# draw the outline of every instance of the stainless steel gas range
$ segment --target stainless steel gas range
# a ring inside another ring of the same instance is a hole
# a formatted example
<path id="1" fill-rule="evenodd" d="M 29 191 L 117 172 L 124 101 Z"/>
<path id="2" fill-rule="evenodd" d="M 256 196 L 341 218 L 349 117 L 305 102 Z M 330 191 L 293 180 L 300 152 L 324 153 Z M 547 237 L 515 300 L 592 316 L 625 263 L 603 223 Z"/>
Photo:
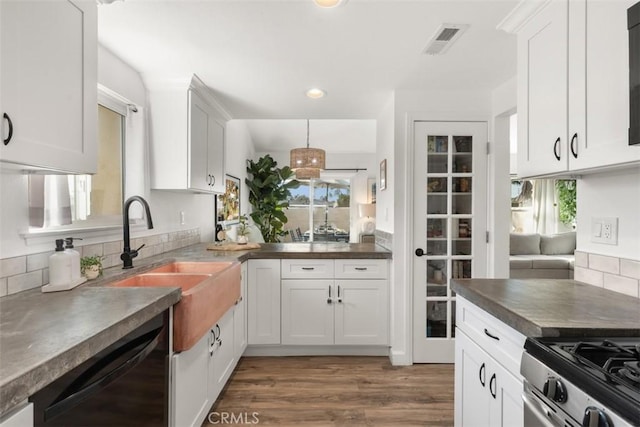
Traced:
<path id="1" fill-rule="evenodd" d="M 611 339 L 583 338 L 570 339 L 556 338 L 528 338 L 525 343 L 525 351 L 522 358 L 521 371 L 524 378 L 524 426 L 614 427 L 629 426 L 640 426 L 640 338 L 617 338 Z"/>

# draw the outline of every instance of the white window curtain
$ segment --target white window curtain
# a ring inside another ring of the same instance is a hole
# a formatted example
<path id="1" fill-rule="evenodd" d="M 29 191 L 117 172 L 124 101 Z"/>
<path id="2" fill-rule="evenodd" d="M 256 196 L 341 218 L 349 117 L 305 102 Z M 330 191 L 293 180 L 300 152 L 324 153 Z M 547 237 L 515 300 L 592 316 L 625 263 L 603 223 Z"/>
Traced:
<path id="1" fill-rule="evenodd" d="M 29 175 L 29 223 L 31 227 L 51 227 L 72 224 L 72 218 L 70 196 L 68 180 L 66 175 Z"/>
<path id="2" fill-rule="evenodd" d="M 536 233 L 545 234 L 553 234 L 557 233 L 557 228 L 559 215 L 558 212 L 557 195 L 555 187 L 555 181 L 551 179 L 540 179 L 534 181 L 534 185 L 533 192 L 534 196 L 533 203 L 533 217 Z"/>

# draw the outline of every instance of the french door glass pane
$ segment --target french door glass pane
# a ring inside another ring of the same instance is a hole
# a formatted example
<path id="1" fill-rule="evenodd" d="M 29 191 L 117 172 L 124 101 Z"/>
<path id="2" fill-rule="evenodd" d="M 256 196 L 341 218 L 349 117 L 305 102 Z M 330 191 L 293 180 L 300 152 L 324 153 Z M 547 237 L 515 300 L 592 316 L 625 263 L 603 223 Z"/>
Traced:
<path id="1" fill-rule="evenodd" d="M 426 328 L 426 337 L 434 337 L 445 338 L 447 335 L 447 301 L 426 301 L 426 308 L 427 317 Z"/>
<path id="2" fill-rule="evenodd" d="M 429 260 L 427 263 L 427 297 L 440 296 L 447 296 L 447 280 L 448 276 L 447 265 L 447 260 Z"/>

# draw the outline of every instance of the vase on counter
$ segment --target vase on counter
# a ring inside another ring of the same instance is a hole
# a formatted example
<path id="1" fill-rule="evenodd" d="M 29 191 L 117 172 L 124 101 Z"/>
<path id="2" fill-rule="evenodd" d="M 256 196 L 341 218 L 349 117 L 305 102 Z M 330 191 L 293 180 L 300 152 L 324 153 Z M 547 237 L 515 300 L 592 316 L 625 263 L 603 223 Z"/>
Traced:
<path id="1" fill-rule="evenodd" d="M 237 243 L 240 245 L 244 245 L 248 243 L 248 236 L 244 235 L 241 235 L 237 237 Z"/>

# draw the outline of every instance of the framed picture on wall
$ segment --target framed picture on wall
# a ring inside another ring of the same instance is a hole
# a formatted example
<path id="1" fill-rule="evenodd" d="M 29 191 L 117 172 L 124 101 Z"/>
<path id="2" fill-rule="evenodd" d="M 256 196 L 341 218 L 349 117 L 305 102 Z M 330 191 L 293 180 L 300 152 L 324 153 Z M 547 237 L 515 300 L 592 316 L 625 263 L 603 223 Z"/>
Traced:
<path id="1" fill-rule="evenodd" d="M 225 179 L 225 193 L 221 194 L 216 197 L 216 222 L 218 223 L 225 222 L 225 224 L 235 224 L 239 223 L 240 209 L 240 179 L 226 174 Z"/>
<path id="2" fill-rule="evenodd" d="M 386 189 L 387 185 L 387 161 L 385 158 L 380 164 L 380 189 L 381 191 Z"/>

